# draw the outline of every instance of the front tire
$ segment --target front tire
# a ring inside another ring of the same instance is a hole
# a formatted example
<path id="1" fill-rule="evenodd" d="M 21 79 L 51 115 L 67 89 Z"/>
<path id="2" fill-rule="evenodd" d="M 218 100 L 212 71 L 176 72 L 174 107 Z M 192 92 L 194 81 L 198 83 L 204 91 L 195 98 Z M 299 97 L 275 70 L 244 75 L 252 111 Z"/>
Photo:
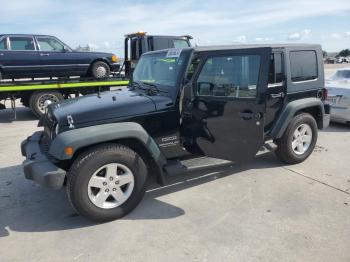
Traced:
<path id="1" fill-rule="evenodd" d="M 105 222 L 117 219 L 123 217 L 135 208 L 142 199 L 145 192 L 145 187 L 147 175 L 147 168 L 142 158 L 134 151 L 127 147 L 117 144 L 107 144 L 94 147 L 80 155 L 74 162 L 67 176 L 67 193 L 71 203 L 78 213 L 91 220 L 98 222 Z"/>
<path id="2" fill-rule="evenodd" d="M 98 62 L 94 62 L 91 67 L 91 73 L 93 78 L 97 79 L 101 79 L 108 78 L 110 74 L 110 69 L 109 65 L 102 61 L 96 61 Z"/>
<path id="3" fill-rule="evenodd" d="M 301 113 L 293 118 L 289 124 L 282 137 L 276 141 L 277 146 L 277 150 L 275 152 L 278 158 L 283 162 L 289 164 L 296 164 L 302 162 L 310 156 L 313 151 L 316 144 L 318 135 L 318 131 L 317 124 L 313 116 L 307 113 Z"/>

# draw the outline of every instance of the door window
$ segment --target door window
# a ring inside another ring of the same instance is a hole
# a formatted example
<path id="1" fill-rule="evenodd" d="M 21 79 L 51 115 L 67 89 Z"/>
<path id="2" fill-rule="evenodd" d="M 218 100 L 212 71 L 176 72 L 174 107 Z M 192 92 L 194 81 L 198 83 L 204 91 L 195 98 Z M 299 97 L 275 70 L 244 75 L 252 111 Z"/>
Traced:
<path id="1" fill-rule="evenodd" d="M 0 41 L 0 50 L 6 50 L 7 49 L 6 46 L 6 37 L 4 38 Z"/>
<path id="2" fill-rule="evenodd" d="M 154 37 L 154 50 L 158 50 L 167 49 L 171 47 L 173 46 L 170 46 L 169 39 L 167 38 L 158 38 Z"/>
<path id="3" fill-rule="evenodd" d="M 175 48 L 184 48 L 189 47 L 189 42 L 187 40 L 183 39 L 174 39 L 173 42 Z"/>
<path id="4" fill-rule="evenodd" d="M 207 59 L 201 71 L 197 81 L 197 94 L 201 96 L 211 96 L 245 98 L 255 98 L 259 75 L 260 65 L 260 55 L 232 55 L 230 56 L 221 56 L 211 57 Z"/>
<path id="5" fill-rule="evenodd" d="M 10 42 L 11 50 L 22 51 L 28 51 L 35 50 L 35 48 L 34 41 L 32 37 L 10 37 Z"/>
<path id="6" fill-rule="evenodd" d="M 64 49 L 64 45 L 60 43 L 60 42 L 53 38 L 47 37 L 37 37 L 37 41 L 40 49 L 42 51 L 55 51 L 62 52 Z"/>

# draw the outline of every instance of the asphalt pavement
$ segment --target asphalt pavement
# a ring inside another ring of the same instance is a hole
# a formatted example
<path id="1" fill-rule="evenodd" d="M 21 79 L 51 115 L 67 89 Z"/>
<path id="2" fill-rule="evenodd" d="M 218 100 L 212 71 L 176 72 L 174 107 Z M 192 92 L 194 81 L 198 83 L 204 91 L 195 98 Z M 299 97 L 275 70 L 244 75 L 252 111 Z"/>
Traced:
<path id="1" fill-rule="evenodd" d="M 188 174 L 173 178 L 167 187 L 158 187 L 150 181 L 145 198 L 135 210 L 123 219 L 103 224 L 94 224 L 76 214 L 69 203 L 64 190 L 54 191 L 42 187 L 24 178 L 21 166 L 20 142 L 37 129 L 37 121 L 31 111 L 19 106 L 16 121 L 11 121 L 12 114 L 10 109 L 0 111 L 0 261 L 202 261 L 339 261 L 350 262 L 350 126 L 334 124 L 320 132 L 316 148 L 311 157 L 301 164 L 289 166 L 281 164 L 271 152 L 260 156 L 250 163 L 242 165 L 234 165 Z"/>

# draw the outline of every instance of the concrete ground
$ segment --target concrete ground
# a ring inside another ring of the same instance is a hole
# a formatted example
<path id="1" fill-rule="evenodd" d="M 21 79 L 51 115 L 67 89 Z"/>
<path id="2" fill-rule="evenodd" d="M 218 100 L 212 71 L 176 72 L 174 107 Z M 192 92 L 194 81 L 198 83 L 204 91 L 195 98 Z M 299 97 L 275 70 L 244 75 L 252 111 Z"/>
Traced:
<path id="1" fill-rule="evenodd" d="M 270 153 L 260 156 L 249 164 L 218 168 L 207 172 L 199 172 L 172 178 L 168 187 L 158 188 L 151 184 L 143 201 L 133 212 L 124 218 L 113 222 L 102 224 L 94 224 L 77 215 L 70 206 L 64 191 L 53 191 L 43 188 L 32 182 L 24 179 L 21 166 L 20 142 L 37 129 L 37 121 L 28 109 L 18 108 L 18 121 L 10 122 L 11 110 L 0 111 L 0 261 L 164 261 L 346 261 L 350 261 L 350 170 L 349 166 L 350 140 L 350 126 L 332 125 L 327 129 L 320 132 L 316 149 L 308 160 L 301 164 L 290 166 L 283 165 Z"/>

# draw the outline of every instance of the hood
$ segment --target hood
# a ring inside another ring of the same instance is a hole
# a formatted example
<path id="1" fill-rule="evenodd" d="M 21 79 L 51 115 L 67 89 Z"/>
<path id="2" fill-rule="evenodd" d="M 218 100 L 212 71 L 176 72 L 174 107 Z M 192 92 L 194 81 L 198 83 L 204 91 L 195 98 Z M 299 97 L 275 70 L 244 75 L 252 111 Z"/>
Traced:
<path id="1" fill-rule="evenodd" d="M 99 124 L 117 122 L 122 119 L 127 121 L 126 119 L 150 113 L 159 110 L 163 110 L 173 105 L 170 98 L 162 96 L 156 96 L 152 97 L 125 88 L 123 90 L 103 92 L 99 94 L 92 94 L 73 99 L 67 100 L 57 104 L 50 105 L 49 108 L 59 124 L 60 128 L 65 129 L 69 126 L 68 118 L 72 119 L 74 128 Z"/>

